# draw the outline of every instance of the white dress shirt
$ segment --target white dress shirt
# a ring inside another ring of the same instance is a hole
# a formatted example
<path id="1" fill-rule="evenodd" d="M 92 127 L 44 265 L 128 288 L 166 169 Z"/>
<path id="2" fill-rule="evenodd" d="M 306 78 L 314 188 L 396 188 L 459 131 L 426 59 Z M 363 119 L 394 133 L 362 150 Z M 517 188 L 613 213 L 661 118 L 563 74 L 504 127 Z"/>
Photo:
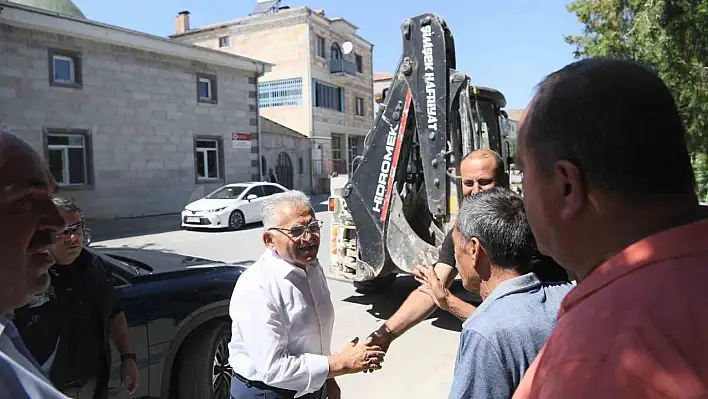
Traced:
<path id="1" fill-rule="evenodd" d="M 329 363 L 327 357 L 332 352 L 330 347 L 334 320 L 334 310 L 324 273 L 319 264 L 308 266 L 306 271 L 287 262 L 268 248 L 263 255 L 240 276 L 235 286 L 230 303 L 230 314 L 232 321 L 232 337 L 229 347 L 229 361 L 234 371 L 250 381 L 259 381 L 274 387 L 296 391 L 295 398 L 317 391 L 324 386 L 329 372 Z"/>

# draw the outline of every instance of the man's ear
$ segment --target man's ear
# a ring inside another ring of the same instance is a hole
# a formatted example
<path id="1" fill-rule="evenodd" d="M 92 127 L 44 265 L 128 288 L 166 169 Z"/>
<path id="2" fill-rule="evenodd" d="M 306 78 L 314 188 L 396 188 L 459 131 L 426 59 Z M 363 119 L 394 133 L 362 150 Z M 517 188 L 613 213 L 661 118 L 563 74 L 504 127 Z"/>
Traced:
<path id="1" fill-rule="evenodd" d="M 470 255 L 472 259 L 472 265 L 479 276 L 483 280 L 489 280 L 491 273 L 491 267 L 488 256 L 479 239 L 475 237 L 472 237 L 467 245 L 467 250 Z"/>
<path id="2" fill-rule="evenodd" d="M 473 262 L 473 266 L 476 267 L 480 255 L 481 247 L 481 243 L 478 238 L 473 237 L 466 243 L 465 250 L 469 255 Z"/>
<path id="3" fill-rule="evenodd" d="M 587 198 L 587 188 L 581 172 L 577 166 L 571 162 L 566 160 L 561 160 L 556 163 L 554 172 L 555 178 L 554 188 L 560 200 L 560 215 L 562 219 L 567 220 L 572 218 L 582 211 L 586 204 Z"/>
<path id="4" fill-rule="evenodd" d="M 273 250 L 275 249 L 274 237 L 273 236 L 270 232 L 266 231 L 262 233 L 262 238 L 265 246 L 270 249 Z"/>

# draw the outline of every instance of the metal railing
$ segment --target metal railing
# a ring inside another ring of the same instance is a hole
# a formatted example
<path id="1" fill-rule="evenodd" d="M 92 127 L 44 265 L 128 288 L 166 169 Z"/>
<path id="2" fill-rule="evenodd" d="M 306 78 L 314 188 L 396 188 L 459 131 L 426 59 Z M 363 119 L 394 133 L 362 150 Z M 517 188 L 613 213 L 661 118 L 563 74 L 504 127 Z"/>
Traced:
<path id="1" fill-rule="evenodd" d="M 337 74 L 346 74 L 355 76 L 357 73 L 357 67 L 355 63 L 344 59 L 329 59 L 329 65 L 330 73 Z"/>

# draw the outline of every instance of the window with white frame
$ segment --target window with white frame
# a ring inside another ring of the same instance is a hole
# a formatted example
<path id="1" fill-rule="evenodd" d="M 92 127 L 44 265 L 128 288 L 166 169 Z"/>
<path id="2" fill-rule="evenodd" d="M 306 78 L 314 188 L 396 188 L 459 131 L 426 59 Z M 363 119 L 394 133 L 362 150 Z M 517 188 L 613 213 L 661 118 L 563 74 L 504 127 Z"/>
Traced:
<path id="1" fill-rule="evenodd" d="M 88 173 L 88 163 L 87 146 L 88 134 L 61 133 L 48 131 L 46 140 L 47 148 L 46 150 L 50 172 L 59 186 L 85 185 L 89 184 Z"/>
<path id="2" fill-rule="evenodd" d="M 230 47 L 230 37 L 228 36 L 223 36 L 218 38 L 219 41 L 218 44 L 220 48 L 226 47 Z"/>
<path id="3" fill-rule="evenodd" d="M 221 153 L 222 149 L 220 140 L 213 138 L 196 138 L 196 151 L 195 155 L 196 159 L 196 172 L 198 180 L 214 180 L 221 179 L 221 166 L 220 168 Z"/>
<path id="4" fill-rule="evenodd" d="M 217 92 L 216 77 L 211 75 L 201 74 L 197 74 L 197 94 L 199 102 L 216 103 L 217 101 Z"/>
<path id="5" fill-rule="evenodd" d="M 302 104 L 302 78 L 287 79 L 264 82 L 259 82 L 258 87 L 258 103 L 260 108 L 267 108 L 283 106 L 298 106 Z"/>
<path id="6" fill-rule="evenodd" d="M 50 49 L 49 54 L 50 84 L 56 86 L 65 86 L 76 87 L 81 85 L 82 79 L 80 55 L 78 53 L 66 50 Z"/>
<path id="7" fill-rule="evenodd" d="M 355 97 L 355 111 L 357 116 L 364 116 L 364 102 L 363 98 L 359 97 Z"/>

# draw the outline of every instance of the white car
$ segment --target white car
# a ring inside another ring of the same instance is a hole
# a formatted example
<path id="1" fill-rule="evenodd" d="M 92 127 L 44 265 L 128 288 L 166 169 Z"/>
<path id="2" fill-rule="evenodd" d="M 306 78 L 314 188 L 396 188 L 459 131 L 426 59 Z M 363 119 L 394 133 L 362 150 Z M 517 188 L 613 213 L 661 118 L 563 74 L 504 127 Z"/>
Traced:
<path id="1" fill-rule="evenodd" d="M 277 183 L 261 182 L 252 182 L 250 183 L 238 183 L 225 185 L 214 191 L 203 198 L 189 204 L 185 208 L 181 213 L 182 227 L 217 228 L 229 228 L 233 230 L 239 229 L 246 224 L 261 221 L 261 201 L 268 196 L 289 190 Z"/>

